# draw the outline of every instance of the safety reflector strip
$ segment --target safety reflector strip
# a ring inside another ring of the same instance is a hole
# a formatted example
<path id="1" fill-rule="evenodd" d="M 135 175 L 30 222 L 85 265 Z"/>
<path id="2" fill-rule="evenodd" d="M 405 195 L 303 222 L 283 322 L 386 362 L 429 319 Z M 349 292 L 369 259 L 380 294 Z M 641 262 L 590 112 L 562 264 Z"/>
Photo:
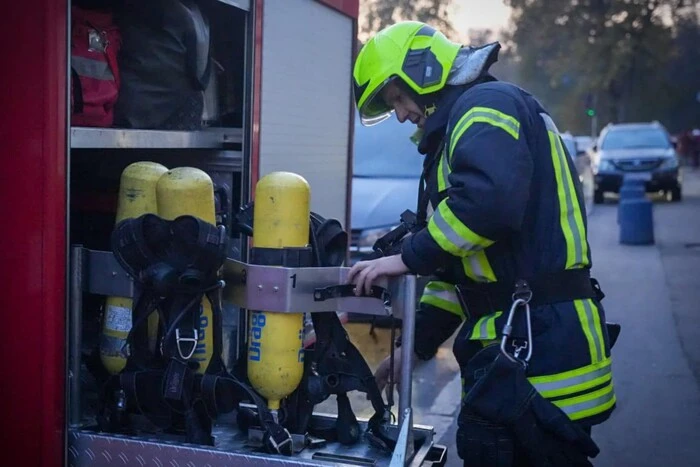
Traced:
<path id="1" fill-rule="evenodd" d="M 551 155 L 556 180 L 560 213 L 560 223 L 565 239 L 567 250 L 565 269 L 581 268 L 588 265 L 588 248 L 584 224 L 579 202 L 573 182 L 566 155 L 556 126 L 549 115 L 542 113 L 540 115 L 546 126 L 550 143 Z"/>
<path id="2" fill-rule="evenodd" d="M 544 398 L 552 398 L 570 394 L 575 394 L 600 385 L 610 381 L 612 377 L 611 360 L 609 358 L 596 364 L 577 369 L 551 376 L 542 376 L 527 378 L 530 382 Z"/>
<path id="3" fill-rule="evenodd" d="M 553 403 L 568 415 L 571 420 L 577 420 L 599 414 L 611 408 L 616 402 L 616 398 L 612 382 L 602 388 L 593 392 L 568 399 L 552 401 Z"/>
<path id="4" fill-rule="evenodd" d="M 502 315 L 502 310 L 494 313 L 484 316 L 477 321 L 474 325 L 472 332 L 470 336 L 470 340 L 492 340 L 497 338 L 495 323 L 496 319 Z"/>
<path id="5" fill-rule="evenodd" d="M 420 303 L 424 303 L 452 313 L 464 320 L 465 316 L 463 311 L 454 286 L 445 282 L 435 281 L 431 281 L 426 286 L 420 299 Z"/>
<path id="6" fill-rule="evenodd" d="M 91 78 L 108 81 L 114 81 L 115 79 L 113 74 L 107 62 L 87 58 L 73 55 L 71 58 L 71 67 L 75 70 L 78 75 Z"/>
<path id="7" fill-rule="evenodd" d="M 474 281 L 482 283 L 487 282 L 496 282 L 497 279 L 489 262 L 485 250 L 480 250 L 469 256 L 462 258 L 462 264 L 465 274 Z"/>
<path id="8" fill-rule="evenodd" d="M 474 251 L 481 250 L 491 245 L 495 242 L 475 233 L 460 221 L 447 205 L 447 198 L 440 203 L 428 224 L 428 230 L 432 237 L 441 248 L 454 256 L 463 257 L 467 256 Z"/>
<path id="9" fill-rule="evenodd" d="M 584 300 L 575 300 L 574 305 L 584 334 L 588 343 L 591 359 L 591 363 L 595 363 L 599 362 L 605 358 L 604 349 L 604 339 L 602 333 L 600 319 L 597 307 L 589 298 Z"/>
<path id="10" fill-rule="evenodd" d="M 438 166 L 438 191 L 441 192 L 446 190 L 451 187 L 449 180 L 449 174 L 451 173 L 451 169 L 447 155 L 446 149 L 444 150 L 440 158 Z"/>
<path id="11" fill-rule="evenodd" d="M 477 123 L 485 123 L 502 129 L 512 136 L 514 139 L 519 140 L 519 135 L 520 123 L 513 117 L 494 109 L 485 107 L 473 107 L 460 118 L 450 136 L 449 158 L 451 159 L 454 149 L 461 136 L 467 131 L 472 124 Z"/>

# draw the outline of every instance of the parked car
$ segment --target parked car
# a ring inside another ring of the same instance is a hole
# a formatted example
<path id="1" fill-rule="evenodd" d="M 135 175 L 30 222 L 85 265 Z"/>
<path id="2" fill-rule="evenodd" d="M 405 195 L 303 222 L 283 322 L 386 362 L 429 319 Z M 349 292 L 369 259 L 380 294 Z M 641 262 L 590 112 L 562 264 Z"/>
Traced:
<path id="1" fill-rule="evenodd" d="M 401 213 L 407 209 L 416 210 L 419 182 L 424 157 L 417 151 L 417 145 L 410 139 L 416 129 L 413 125 L 401 124 L 394 115 L 390 120 L 368 128 L 361 125 L 358 118 L 355 125 L 351 218 L 351 238 L 350 251 L 352 263 L 366 258 L 372 251 L 372 247 L 376 241 L 399 224 Z"/>
<path id="2" fill-rule="evenodd" d="M 590 136 L 580 135 L 574 137 L 576 143 L 576 147 L 578 152 L 586 152 L 595 144 L 595 139 Z"/>
<path id="3" fill-rule="evenodd" d="M 647 192 L 663 192 L 673 201 L 681 201 L 682 183 L 679 168 L 679 160 L 669 134 L 659 122 L 643 123 L 611 124 L 606 126 L 591 151 L 595 181 L 594 203 L 602 203 L 606 192 L 618 193 L 624 178 L 643 180 Z"/>

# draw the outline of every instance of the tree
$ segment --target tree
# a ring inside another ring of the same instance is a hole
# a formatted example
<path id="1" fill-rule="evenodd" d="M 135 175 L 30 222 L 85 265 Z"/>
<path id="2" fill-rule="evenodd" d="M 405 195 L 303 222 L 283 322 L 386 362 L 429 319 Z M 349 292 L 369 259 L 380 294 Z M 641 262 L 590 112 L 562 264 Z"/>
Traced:
<path id="1" fill-rule="evenodd" d="M 697 50 L 689 51 L 688 46 L 679 41 L 681 30 L 687 37 L 691 30 L 698 31 L 697 9 L 692 1 L 682 0 L 505 0 L 513 9 L 514 29 L 510 38 L 520 62 L 520 75 L 524 85 L 540 96 L 561 123 L 577 131 L 584 131 L 590 125 L 585 110 L 586 95 L 592 96 L 596 111 L 602 122 L 659 119 L 667 122 L 680 97 L 675 95 L 678 87 L 678 76 L 671 77 L 668 72 L 679 57 L 698 54 Z"/>
<path id="2" fill-rule="evenodd" d="M 361 32 L 363 36 L 367 36 L 401 20 L 417 20 L 431 25 L 449 37 L 454 35 L 455 31 L 448 17 L 448 8 L 453 0 L 360 0 L 360 15 L 362 19 Z"/>

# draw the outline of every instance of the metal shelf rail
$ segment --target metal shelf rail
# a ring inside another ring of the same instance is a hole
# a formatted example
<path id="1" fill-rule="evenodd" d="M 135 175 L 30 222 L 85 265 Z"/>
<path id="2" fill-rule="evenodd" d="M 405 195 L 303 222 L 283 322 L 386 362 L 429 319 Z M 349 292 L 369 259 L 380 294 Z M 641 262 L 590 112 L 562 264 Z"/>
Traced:
<path id="1" fill-rule="evenodd" d="M 241 128 L 212 128 L 195 131 L 176 131 L 106 128 L 72 127 L 70 134 L 70 144 L 73 149 L 94 148 L 133 149 L 141 148 L 153 149 L 224 148 L 242 144 L 243 140 L 243 132 Z"/>

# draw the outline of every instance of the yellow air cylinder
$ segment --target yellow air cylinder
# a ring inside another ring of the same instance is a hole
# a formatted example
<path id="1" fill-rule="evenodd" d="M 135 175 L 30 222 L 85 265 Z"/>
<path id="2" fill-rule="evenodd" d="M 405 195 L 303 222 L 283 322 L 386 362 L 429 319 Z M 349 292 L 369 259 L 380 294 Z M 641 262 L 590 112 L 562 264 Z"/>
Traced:
<path id="1" fill-rule="evenodd" d="M 292 393 L 300 383 L 303 373 L 303 313 L 277 313 L 261 311 L 249 311 L 249 347 L 247 373 L 252 386 L 267 399 L 269 409 L 274 410 L 279 409 L 280 401 Z M 254 246 L 268 248 L 303 247 L 308 244 L 309 234 L 309 215 L 310 189 L 306 180 L 297 174 L 285 172 L 273 172 L 260 179 L 256 186 L 254 210 L 253 242 Z M 272 289 L 261 293 L 275 293 Z"/>
<path id="2" fill-rule="evenodd" d="M 171 220 L 183 215 L 191 215 L 212 224 L 216 224 L 213 184 L 211 178 L 202 170 L 190 167 L 180 167 L 168 171 L 159 180 L 157 186 L 158 215 L 164 219 Z M 202 309 L 198 334 L 198 343 L 192 358 L 199 363 L 198 373 L 204 373 L 211 359 L 213 349 L 212 308 L 208 299 L 204 297 L 202 301 Z"/>
<path id="3" fill-rule="evenodd" d="M 116 219 L 117 224 L 124 219 L 138 217 L 144 214 L 157 212 L 156 187 L 158 180 L 168 169 L 160 164 L 152 162 L 136 162 L 126 167 L 121 174 Z M 100 354 L 103 365 L 110 374 L 117 374 L 123 369 L 126 363 L 126 356 L 123 349 L 127 337 L 132 325 L 132 299 L 124 297 L 107 297 L 100 346 Z M 149 319 L 149 338 L 157 332 L 157 322 L 152 324 Z"/>

